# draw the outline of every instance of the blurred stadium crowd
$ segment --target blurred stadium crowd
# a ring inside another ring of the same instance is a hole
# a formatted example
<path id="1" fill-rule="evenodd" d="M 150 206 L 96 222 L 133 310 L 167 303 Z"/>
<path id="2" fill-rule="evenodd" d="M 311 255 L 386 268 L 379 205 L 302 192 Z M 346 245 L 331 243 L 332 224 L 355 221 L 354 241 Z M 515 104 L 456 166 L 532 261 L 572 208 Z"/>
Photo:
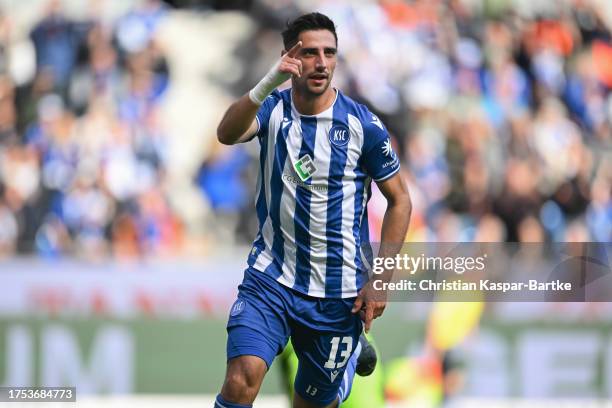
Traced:
<path id="1" fill-rule="evenodd" d="M 403 173 L 412 194 L 414 210 L 408 239 L 415 241 L 611 241 L 612 232 L 612 6 L 605 1 L 579 0 L 530 2 L 462 0 L 294 1 L 255 0 L 224 2 L 173 2 L 195 8 L 203 24 L 229 7 L 249 24 L 249 34 L 226 46 L 243 68 L 237 76 L 218 80 L 225 98 L 209 97 L 202 111 L 213 109 L 248 90 L 280 55 L 279 31 L 288 19 L 313 8 L 329 15 L 338 24 L 339 61 L 334 84 L 346 94 L 369 105 L 386 123 L 402 159 Z M 162 120 L 169 91 L 180 77 L 168 60 L 174 45 L 160 46 L 158 28 L 179 11 L 157 0 L 136 1 L 128 11 L 108 21 L 94 17 L 74 19 L 65 14 L 61 1 L 49 1 L 23 37 L 19 37 L 10 7 L 0 13 L 0 255 L 22 253 L 53 257 L 72 254 L 88 258 L 184 255 L 188 248 L 250 242 L 256 230 L 252 199 L 255 181 L 256 143 L 228 148 L 215 143 L 216 120 L 209 120 L 201 136 L 212 148 L 184 152 L 197 166 L 180 180 L 169 172 L 170 145 L 183 135 Z M 172 194 L 172 184 L 187 183 L 196 188 L 204 204 L 199 217 L 184 213 L 184 202 L 191 196 Z M 386 203 L 375 193 L 369 208 L 373 231 L 378 231 Z M 29 76 L 26 59 L 14 48 L 25 39 L 35 54 Z M 202 46 L 215 39 L 200 38 Z"/>

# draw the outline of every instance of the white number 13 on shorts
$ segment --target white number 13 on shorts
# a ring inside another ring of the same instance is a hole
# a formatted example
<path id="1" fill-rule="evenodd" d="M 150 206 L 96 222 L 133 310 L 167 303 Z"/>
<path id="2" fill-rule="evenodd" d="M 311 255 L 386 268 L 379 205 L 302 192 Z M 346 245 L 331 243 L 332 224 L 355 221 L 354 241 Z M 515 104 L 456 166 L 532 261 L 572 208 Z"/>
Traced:
<path id="1" fill-rule="evenodd" d="M 331 342 L 331 348 L 329 358 L 324 367 L 327 369 L 335 369 L 342 368 L 347 362 L 350 357 L 352 351 L 353 341 L 352 337 L 348 336 L 342 338 L 338 337 L 333 337 L 330 342 Z M 338 350 L 340 343 L 347 346 L 345 349 L 340 351 L 340 356 L 343 360 L 337 363 L 336 362 L 336 358 Z"/>

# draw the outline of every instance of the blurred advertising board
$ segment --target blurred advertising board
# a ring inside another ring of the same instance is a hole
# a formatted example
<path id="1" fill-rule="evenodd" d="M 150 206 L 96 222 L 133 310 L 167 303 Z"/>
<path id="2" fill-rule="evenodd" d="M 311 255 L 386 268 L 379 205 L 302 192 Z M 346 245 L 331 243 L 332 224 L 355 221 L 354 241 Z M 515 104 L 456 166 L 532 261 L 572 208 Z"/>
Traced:
<path id="1" fill-rule="evenodd" d="M 221 384 L 225 366 L 225 319 L 242 275 L 242 263 L 213 262 L 86 265 L 73 262 L 44 263 L 35 259 L 4 262 L 0 271 L 0 385 L 22 386 L 37 385 L 54 386 L 75 385 L 84 393 L 215 393 Z M 455 348 L 454 353 L 461 362 L 465 375 L 464 394 L 471 397 L 612 398 L 612 314 L 608 303 L 497 302 L 486 306 L 482 323 Z M 375 323 L 373 332 L 385 366 L 388 361 L 421 353 L 430 303 L 391 302 L 384 316 Z M 277 370 L 272 369 L 264 384 L 263 392 L 278 394 L 281 390 Z"/>

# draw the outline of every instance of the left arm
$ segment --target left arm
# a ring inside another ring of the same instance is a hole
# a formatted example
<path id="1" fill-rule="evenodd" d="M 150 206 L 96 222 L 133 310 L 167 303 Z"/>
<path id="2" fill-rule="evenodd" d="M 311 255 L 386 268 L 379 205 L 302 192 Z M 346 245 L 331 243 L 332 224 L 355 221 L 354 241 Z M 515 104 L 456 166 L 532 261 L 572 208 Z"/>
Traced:
<path id="1" fill-rule="evenodd" d="M 387 201 L 387 208 L 384 215 L 381 233 L 381 246 L 377 257 L 395 257 L 400 250 L 405 238 L 409 223 L 412 209 L 412 205 L 408 191 L 398 171 L 392 178 L 376 183 Z M 352 311 L 354 313 L 360 312 L 362 319 L 365 323 L 365 332 L 369 332 L 372 320 L 382 315 L 387 303 L 385 292 L 382 297 L 380 291 L 375 290 L 373 286 L 374 279 L 390 282 L 394 270 L 387 270 L 369 281 L 360 291 L 355 301 Z"/>

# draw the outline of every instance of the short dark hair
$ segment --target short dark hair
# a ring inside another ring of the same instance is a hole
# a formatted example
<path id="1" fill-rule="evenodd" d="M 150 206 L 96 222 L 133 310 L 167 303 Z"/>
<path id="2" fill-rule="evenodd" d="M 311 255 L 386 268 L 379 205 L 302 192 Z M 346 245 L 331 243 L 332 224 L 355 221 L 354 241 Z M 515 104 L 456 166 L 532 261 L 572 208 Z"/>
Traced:
<path id="1" fill-rule="evenodd" d="M 321 13 L 313 12 L 314 13 L 305 14 L 287 23 L 286 29 L 282 32 L 282 36 L 285 50 L 288 50 L 296 44 L 300 33 L 304 31 L 315 30 L 329 30 L 334 35 L 337 45 L 338 39 L 334 22 L 327 16 Z"/>

